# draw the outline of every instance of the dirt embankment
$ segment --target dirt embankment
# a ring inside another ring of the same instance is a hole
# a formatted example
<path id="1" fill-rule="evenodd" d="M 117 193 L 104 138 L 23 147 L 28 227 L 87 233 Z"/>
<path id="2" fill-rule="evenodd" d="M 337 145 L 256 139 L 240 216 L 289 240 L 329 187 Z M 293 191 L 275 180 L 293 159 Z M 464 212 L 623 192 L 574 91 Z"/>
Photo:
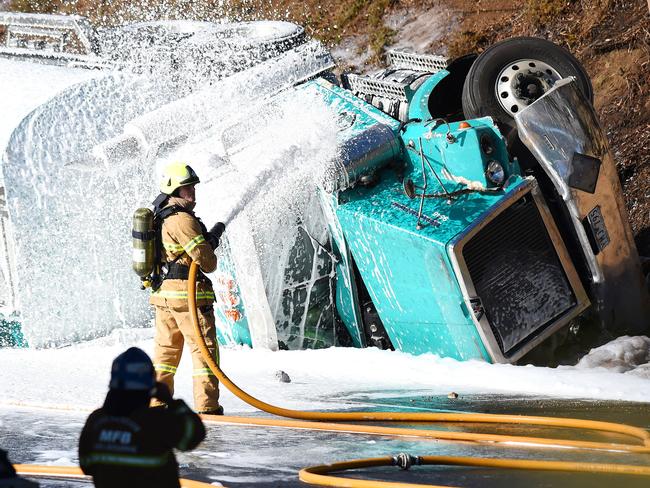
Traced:
<path id="1" fill-rule="evenodd" d="M 344 0 L 324 2 L 319 0 L 172 0 L 164 2 L 153 0 L 12 0 L 10 9 L 20 11 L 77 13 L 89 16 L 96 24 L 109 25 L 135 20 L 152 20 L 164 18 L 183 18 L 213 20 L 225 17 L 235 20 L 247 20 L 264 18 L 290 20 L 305 26 L 308 33 L 330 45 L 344 64 L 362 70 L 380 64 L 385 47 L 407 48 L 419 52 L 439 52 L 453 56 L 483 49 L 497 40 L 522 35 L 543 37 L 566 47 L 584 64 L 593 81 L 596 108 L 613 147 L 624 189 L 631 222 L 641 254 L 650 256 L 650 62 L 650 15 L 645 0 Z"/>
<path id="2" fill-rule="evenodd" d="M 546 38 L 568 49 L 584 64 L 592 80 L 595 98 L 595 106 L 613 149 L 625 195 L 631 223 L 640 253 L 650 257 L 650 4 L 642 0 L 525 0 L 401 0 L 391 2 L 383 17 L 385 25 L 389 30 L 387 47 L 412 49 L 418 52 L 441 53 L 453 57 L 471 52 L 480 52 L 495 42 L 512 36 L 532 36 Z M 348 48 L 347 54 L 339 48 L 335 53 L 346 56 L 352 66 L 381 59 L 381 52 L 373 52 L 366 48 L 373 32 L 361 16 L 341 30 L 343 46 Z M 355 56 L 351 48 L 360 47 Z"/>
<path id="3" fill-rule="evenodd" d="M 625 195 L 630 219 L 640 253 L 650 257 L 650 22 L 649 5 L 646 1 L 604 0 L 566 1 L 553 0 L 503 1 L 473 1 L 457 0 L 452 3 L 461 11 L 459 25 L 453 32 L 441 40 L 439 47 L 448 47 L 450 56 L 475 50 L 479 51 L 495 41 L 508 37 L 523 35 L 543 37 L 563 46 L 572 52 L 585 66 L 592 80 L 595 98 L 595 106 L 613 149 Z"/>

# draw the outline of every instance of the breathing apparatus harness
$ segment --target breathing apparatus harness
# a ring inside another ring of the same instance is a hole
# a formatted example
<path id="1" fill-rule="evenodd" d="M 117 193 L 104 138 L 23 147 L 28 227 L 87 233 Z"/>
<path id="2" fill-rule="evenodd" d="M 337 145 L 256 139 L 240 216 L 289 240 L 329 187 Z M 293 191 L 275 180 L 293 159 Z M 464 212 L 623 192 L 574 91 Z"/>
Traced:
<path id="1" fill-rule="evenodd" d="M 162 237 L 162 226 L 166 218 L 181 212 L 191 215 L 199 224 L 204 236 L 208 235 L 207 229 L 201 220 L 191 211 L 179 205 L 165 206 L 171 195 L 161 193 L 153 202 L 153 211 L 147 208 L 138 208 L 134 215 L 132 234 L 133 240 L 133 269 L 142 279 L 142 289 L 151 287 L 153 291 L 159 289 L 165 279 L 176 279 L 187 280 L 189 275 L 189 267 L 177 262 L 186 252 L 182 252 L 171 261 L 166 261 L 163 250 Z M 198 281 L 205 282 L 210 280 L 199 270 Z"/>

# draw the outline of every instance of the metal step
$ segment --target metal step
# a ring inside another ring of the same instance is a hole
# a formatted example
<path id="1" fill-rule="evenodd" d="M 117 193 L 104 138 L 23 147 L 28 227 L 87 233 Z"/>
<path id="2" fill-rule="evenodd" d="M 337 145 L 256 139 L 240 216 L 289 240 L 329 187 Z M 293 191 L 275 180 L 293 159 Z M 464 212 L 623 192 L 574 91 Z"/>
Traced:
<path id="1" fill-rule="evenodd" d="M 417 71 L 421 71 L 433 73 L 447 68 L 449 62 L 448 58 L 438 55 L 418 54 L 392 50 L 388 52 L 388 63 L 391 68 L 398 69 L 408 69 Z"/>
<path id="2" fill-rule="evenodd" d="M 413 91 L 409 86 L 405 84 L 381 80 L 366 76 L 350 74 L 347 77 L 352 92 L 359 92 L 368 95 L 373 95 L 407 102 L 410 101 L 413 95 Z"/>
<path id="3" fill-rule="evenodd" d="M 94 45 L 95 31 L 86 17 L 74 15 L 58 15 L 0 12 L 0 27 L 4 27 L 5 34 L 4 47 L 0 48 L 0 54 L 15 56 L 24 53 L 45 53 L 49 56 L 61 54 L 73 54 L 79 56 L 96 57 Z"/>

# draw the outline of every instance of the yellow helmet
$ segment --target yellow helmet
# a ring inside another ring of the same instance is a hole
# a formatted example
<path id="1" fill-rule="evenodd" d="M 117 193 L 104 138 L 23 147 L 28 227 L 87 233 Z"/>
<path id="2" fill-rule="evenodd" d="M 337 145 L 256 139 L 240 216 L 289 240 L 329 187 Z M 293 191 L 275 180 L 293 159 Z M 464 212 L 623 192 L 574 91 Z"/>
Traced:
<path id="1" fill-rule="evenodd" d="M 198 176 L 190 166 L 184 162 L 172 162 L 165 167 L 160 184 L 160 191 L 168 195 L 172 194 L 177 189 L 181 187 L 195 184 L 200 182 Z"/>

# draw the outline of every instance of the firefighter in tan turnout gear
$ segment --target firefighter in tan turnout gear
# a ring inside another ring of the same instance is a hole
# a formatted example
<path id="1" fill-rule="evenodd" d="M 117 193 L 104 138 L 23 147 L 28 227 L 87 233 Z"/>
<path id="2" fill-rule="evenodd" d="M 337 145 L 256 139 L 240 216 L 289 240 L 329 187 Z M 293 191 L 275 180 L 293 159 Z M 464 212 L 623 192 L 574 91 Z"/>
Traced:
<path id="1" fill-rule="evenodd" d="M 219 243 L 219 239 L 225 228 L 224 224 L 218 222 L 209 232 L 193 212 L 195 205 L 195 186 L 200 180 L 189 165 L 176 161 L 165 168 L 160 186 L 161 194 L 154 202 L 154 218 L 160 223 L 159 247 L 163 264 L 162 283 L 151 295 L 150 303 L 155 306 L 156 331 L 155 335 L 154 366 L 158 381 L 165 383 L 173 394 L 174 388 L 174 378 L 181 356 L 184 343 L 188 344 L 192 356 L 193 368 L 193 387 L 195 408 L 199 413 L 222 415 L 224 410 L 219 404 L 218 381 L 205 362 L 197 344 L 188 309 L 187 284 L 189 266 L 193 260 L 200 268 L 197 279 L 196 299 L 200 327 L 210 354 L 218 361 L 218 351 L 213 304 L 215 297 L 211 281 L 203 274 L 216 270 L 217 262 L 214 252 Z"/>

